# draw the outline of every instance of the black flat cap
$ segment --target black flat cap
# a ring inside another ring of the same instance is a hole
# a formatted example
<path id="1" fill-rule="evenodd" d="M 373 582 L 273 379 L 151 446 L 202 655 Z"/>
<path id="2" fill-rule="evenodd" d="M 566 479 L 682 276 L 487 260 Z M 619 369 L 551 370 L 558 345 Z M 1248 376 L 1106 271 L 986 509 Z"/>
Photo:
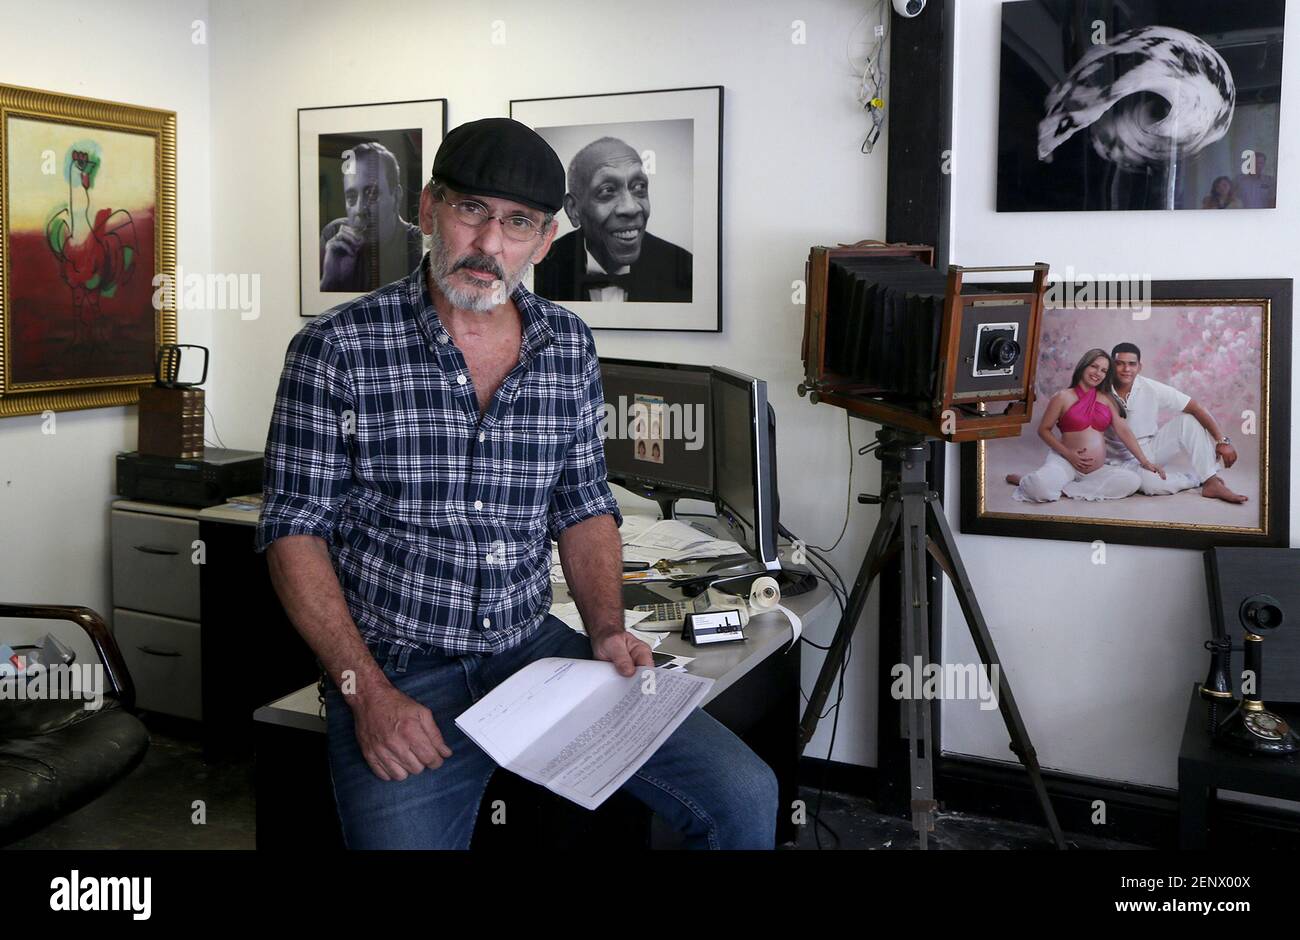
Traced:
<path id="1" fill-rule="evenodd" d="M 565 189 L 565 172 L 559 157 L 540 135 L 521 123 L 508 118 L 488 118 L 461 125 L 449 132 L 443 140 L 434 159 L 432 174 L 460 193 L 512 200 L 545 212 L 556 212 L 561 208 Z"/>

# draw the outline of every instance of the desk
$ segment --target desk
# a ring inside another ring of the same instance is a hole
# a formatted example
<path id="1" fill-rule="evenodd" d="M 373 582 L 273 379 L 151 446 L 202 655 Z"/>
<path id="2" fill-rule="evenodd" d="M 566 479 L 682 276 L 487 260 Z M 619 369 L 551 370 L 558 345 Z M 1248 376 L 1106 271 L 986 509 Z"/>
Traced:
<path id="1" fill-rule="evenodd" d="M 657 650 L 696 658 L 687 671 L 716 680 L 702 707 L 739 736 L 774 770 L 779 783 L 781 812 L 777 833 L 778 843 L 794 840 L 791 804 L 797 797 L 798 727 L 803 704 L 799 692 L 800 643 L 791 647 L 792 632 L 784 614 L 777 611 L 750 618 L 746 642 L 699 648 L 671 633 Z M 314 684 L 296 690 L 257 709 L 253 716 L 256 752 L 257 832 L 258 847 L 330 848 L 342 845 L 328 774 L 324 723 Z M 619 794 L 592 814 L 508 773 L 495 773 L 482 805 L 510 794 L 507 804 L 514 808 L 526 801 L 553 819 L 531 833 L 545 845 L 587 848 L 631 835 L 644 839 L 649 816 L 638 802 Z M 782 601 L 802 619 L 805 631 L 811 626 L 827 634 L 838 618 L 838 608 L 829 588 L 821 581 L 811 592 Z M 516 813 L 510 827 L 477 826 L 474 844 L 504 842 L 505 833 L 492 833 L 493 828 L 509 829 L 511 839 L 525 837 L 525 826 L 515 826 Z M 554 603 L 570 599 L 563 585 L 554 585 Z"/>
<path id="2" fill-rule="evenodd" d="M 314 655 L 285 614 L 270 579 L 266 556 L 253 551 L 258 509 L 227 504 L 198 510 L 199 535 L 205 549 L 205 561 L 200 567 L 202 701 L 204 752 L 209 759 L 250 751 L 251 716 L 255 708 L 291 689 L 315 680 L 320 671 Z"/>
<path id="3" fill-rule="evenodd" d="M 1188 715 L 1178 761 L 1179 816 L 1180 849 L 1203 849 L 1208 847 L 1210 808 L 1219 788 L 1290 800 L 1300 800 L 1300 761 L 1295 757 L 1253 756 L 1213 744 L 1208 725 L 1209 703 L 1200 697 L 1198 684 L 1193 684 Z M 1300 707 L 1269 705 L 1270 709 L 1282 714 L 1295 726 L 1300 717 Z M 1220 706 L 1219 721 L 1223 720 L 1234 706 Z"/>

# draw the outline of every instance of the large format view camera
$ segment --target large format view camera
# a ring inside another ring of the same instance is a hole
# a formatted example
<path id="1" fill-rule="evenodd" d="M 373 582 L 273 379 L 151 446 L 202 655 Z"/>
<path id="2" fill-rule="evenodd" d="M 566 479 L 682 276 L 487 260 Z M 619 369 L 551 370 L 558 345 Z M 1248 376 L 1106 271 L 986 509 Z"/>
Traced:
<path id="1" fill-rule="evenodd" d="M 861 242 L 853 246 L 811 249 L 803 347 L 805 381 L 798 389 L 814 402 L 833 404 L 883 424 L 955 442 L 1015 436 L 1030 418 L 1047 264 L 989 268 L 951 267 L 946 275 L 934 268 L 932 247 Z M 1032 271 L 1033 280 L 1023 288 L 964 283 L 967 273 Z"/>
<path id="2" fill-rule="evenodd" d="M 1016 436 L 1030 419 L 1048 265 L 980 268 L 951 267 L 946 275 L 934 270 L 932 247 L 861 242 L 852 246 L 811 249 L 802 354 L 806 377 L 798 392 L 882 425 L 871 449 L 882 462 L 880 494 L 859 494 L 859 502 L 881 505 L 880 517 L 804 712 L 800 733 L 801 749 L 811 741 L 842 666 L 871 588 L 893 556 L 899 557 L 900 643 L 901 663 L 930 662 L 927 554 L 948 574 L 981 664 L 987 669 L 1013 750 L 1026 769 L 1056 846 L 1065 849 L 1064 835 L 1050 801 L 1036 755 L 963 564 L 939 498 L 926 478 L 933 439 L 964 442 Z M 908 740 L 910 811 L 923 850 L 935 823 L 932 712 L 924 696 L 910 696 L 900 704 L 902 733 Z M 1032 271 L 1032 285 L 965 284 L 967 273 Z"/>

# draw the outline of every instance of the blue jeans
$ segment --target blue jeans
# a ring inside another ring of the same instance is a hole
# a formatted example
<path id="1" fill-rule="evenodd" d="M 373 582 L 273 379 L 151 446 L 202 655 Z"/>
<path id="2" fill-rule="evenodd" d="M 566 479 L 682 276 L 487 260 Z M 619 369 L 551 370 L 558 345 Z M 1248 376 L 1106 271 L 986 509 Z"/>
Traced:
<path id="1" fill-rule="evenodd" d="M 426 769 L 401 781 L 384 781 L 373 774 L 355 738 L 352 711 L 330 682 L 326 695 L 330 771 L 345 842 L 349 848 L 469 848 L 481 799 L 496 764 L 456 726 L 454 719 L 493 688 L 527 664 L 546 657 L 593 659 L 589 640 L 549 614 L 522 645 L 500 654 L 452 656 L 398 648 L 380 641 L 371 650 L 391 683 L 400 691 L 429 708 L 452 755 L 437 769 Z M 688 847 L 722 849 L 773 849 L 778 802 L 776 775 L 741 740 L 698 707 L 622 787 L 684 835 Z"/>

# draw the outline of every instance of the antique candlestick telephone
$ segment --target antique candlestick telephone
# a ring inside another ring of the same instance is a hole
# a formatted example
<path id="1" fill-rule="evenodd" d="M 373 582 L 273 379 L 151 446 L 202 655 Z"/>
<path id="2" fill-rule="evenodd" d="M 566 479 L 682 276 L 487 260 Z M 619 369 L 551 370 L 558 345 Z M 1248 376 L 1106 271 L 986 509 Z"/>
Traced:
<path id="1" fill-rule="evenodd" d="M 1264 637 L 1282 626 L 1284 616 L 1280 603 L 1269 594 L 1253 594 L 1242 601 L 1238 613 L 1245 634 L 1242 648 L 1244 655 L 1241 702 L 1222 722 L 1218 722 L 1218 705 L 1236 701 L 1232 692 L 1231 663 L 1232 643 L 1220 623 L 1216 622 L 1213 637 L 1205 646 L 1211 653 L 1210 671 L 1200 693 L 1212 703 L 1210 710 L 1211 731 L 1216 741 L 1234 749 L 1253 754 L 1286 755 L 1300 751 L 1300 739 L 1285 719 L 1265 708 L 1262 696 L 1262 651 Z"/>

